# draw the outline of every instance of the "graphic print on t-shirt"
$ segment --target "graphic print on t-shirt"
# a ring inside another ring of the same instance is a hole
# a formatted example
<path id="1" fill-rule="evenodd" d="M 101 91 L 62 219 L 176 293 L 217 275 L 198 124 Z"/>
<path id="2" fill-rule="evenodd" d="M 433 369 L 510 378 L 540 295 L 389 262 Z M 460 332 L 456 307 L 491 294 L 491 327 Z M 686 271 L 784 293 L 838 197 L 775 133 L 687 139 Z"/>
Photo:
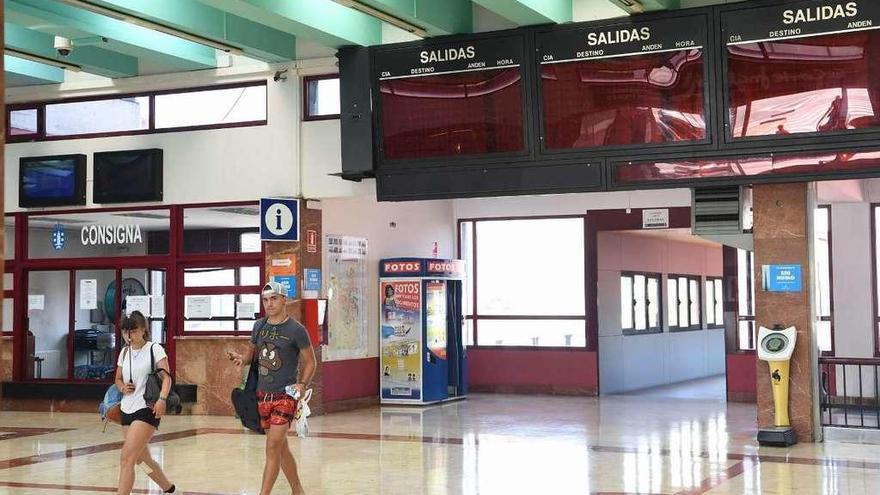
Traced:
<path id="1" fill-rule="evenodd" d="M 258 356 L 259 368 L 259 374 L 265 377 L 265 379 L 268 383 L 272 383 L 274 379 L 270 372 L 276 372 L 284 366 L 279 347 L 272 343 L 264 342 L 261 346 Z"/>

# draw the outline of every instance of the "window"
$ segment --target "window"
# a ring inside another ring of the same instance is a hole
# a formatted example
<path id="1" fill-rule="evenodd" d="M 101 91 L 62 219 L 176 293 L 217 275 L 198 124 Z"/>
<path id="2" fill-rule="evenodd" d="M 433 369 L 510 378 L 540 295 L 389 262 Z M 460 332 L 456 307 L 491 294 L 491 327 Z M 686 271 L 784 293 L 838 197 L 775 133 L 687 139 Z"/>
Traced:
<path id="1" fill-rule="evenodd" d="M 679 275 L 667 275 L 668 314 L 667 318 L 670 331 L 695 330 L 702 328 L 700 313 L 701 300 L 700 295 L 701 278 L 697 276 Z"/>
<path id="2" fill-rule="evenodd" d="M 260 294 L 261 266 L 246 266 L 200 267 L 189 267 L 184 269 L 183 328 L 184 332 L 204 332 L 221 333 L 243 331 L 250 331 L 261 307 Z"/>
<path id="3" fill-rule="evenodd" d="M 723 289 L 723 283 L 721 278 L 707 277 L 705 284 L 705 301 L 706 323 L 708 328 L 722 328 L 724 324 Z"/>
<path id="4" fill-rule="evenodd" d="M 21 109 L 13 109 L 9 111 L 8 136 L 31 136 L 37 134 L 38 130 L 38 110 L 35 108 L 25 108 Z"/>
<path id="5" fill-rule="evenodd" d="M 815 307 L 817 312 L 816 319 L 817 341 L 821 355 L 834 356 L 833 308 L 831 253 L 831 206 L 823 206 L 816 209 L 814 213 L 814 255 L 816 270 L 815 276 L 816 280 L 814 287 Z"/>
<path id="6" fill-rule="evenodd" d="M 123 96 L 106 96 L 65 101 L 27 103 L 7 109 L 7 137 L 11 142 L 68 139 L 113 135 L 125 135 L 251 125 L 265 125 L 267 121 L 267 90 L 265 80 L 228 86 L 135 94 Z"/>
<path id="7" fill-rule="evenodd" d="M 149 97 L 143 96 L 113 99 L 104 99 L 65 103 L 54 103 L 45 105 L 45 133 L 47 137 L 62 136 L 76 136 L 145 130 L 149 129 Z"/>
<path id="8" fill-rule="evenodd" d="M 624 334 L 661 332 L 660 308 L 661 304 L 660 283 L 661 277 L 657 274 L 629 273 L 622 273 L 620 279 L 621 305 L 621 327 Z"/>
<path id="9" fill-rule="evenodd" d="M 237 124 L 250 122 L 259 123 L 267 121 L 267 94 L 265 85 L 261 85 L 211 90 L 183 92 L 155 95 L 155 128 L 160 129 Z"/>
<path id="10" fill-rule="evenodd" d="M 340 82 L 339 75 L 308 76 L 304 78 L 304 116 L 303 120 L 318 120 L 339 118 L 341 105 L 340 92 Z"/>
<path id="11" fill-rule="evenodd" d="M 737 281 L 738 309 L 737 326 L 737 347 L 739 351 L 754 351 L 756 347 L 755 306 L 754 263 L 754 252 L 737 249 Z"/>
<path id="12" fill-rule="evenodd" d="M 470 272 L 465 288 L 465 337 L 467 342 L 482 346 L 555 347 L 586 347 L 584 224 L 583 217 L 502 220 L 465 220 L 460 223 L 460 255 L 467 261 Z M 554 246 L 553 256 L 547 256 L 547 245 Z"/>

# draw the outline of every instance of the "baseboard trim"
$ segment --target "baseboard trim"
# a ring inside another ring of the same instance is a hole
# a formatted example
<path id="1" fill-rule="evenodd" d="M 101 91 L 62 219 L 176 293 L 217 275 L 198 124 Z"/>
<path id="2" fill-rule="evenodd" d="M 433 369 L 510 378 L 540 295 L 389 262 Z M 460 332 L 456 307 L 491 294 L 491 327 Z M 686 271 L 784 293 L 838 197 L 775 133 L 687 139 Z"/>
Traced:
<path id="1" fill-rule="evenodd" d="M 484 393 L 509 394 L 548 395 L 583 396 L 588 396 L 592 397 L 598 395 L 598 389 L 593 387 L 572 386 L 558 385 L 534 385 L 512 384 L 503 385 L 499 384 L 493 384 L 489 385 L 485 384 L 479 385 L 471 384 L 467 387 L 469 392 Z"/>

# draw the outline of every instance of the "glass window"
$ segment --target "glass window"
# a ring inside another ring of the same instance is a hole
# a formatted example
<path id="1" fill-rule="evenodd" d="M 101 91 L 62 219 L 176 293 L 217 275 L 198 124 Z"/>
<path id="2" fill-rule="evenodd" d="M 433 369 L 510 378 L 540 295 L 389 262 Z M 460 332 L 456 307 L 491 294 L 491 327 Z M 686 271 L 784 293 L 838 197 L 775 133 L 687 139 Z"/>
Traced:
<path id="1" fill-rule="evenodd" d="M 480 319 L 479 324 L 479 346 L 513 346 L 536 347 L 585 347 L 585 324 L 583 320 L 490 320 Z"/>
<path id="2" fill-rule="evenodd" d="M 733 138 L 811 133 L 823 133 L 876 127 L 880 125 L 877 95 L 880 84 L 871 74 L 880 41 L 880 33 L 872 30 L 863 31 L 793 39 L 731 45 L 727 46 L 730 132 Z"/>
<path id="3" fill-rule="evenodd" d="M 35 107 L 30 109 L 11 110 L 9 113 L 9 127 L 8 131 L 10 136 L 24 136 L 36 134 L 38 130 L 38 111 Z"/>
<path id="4" fill-rule="evenodd" d="M 583 315 L 585 311 L 584 280 L 584 230 L 582 218 L 551 219 L 494 221 L 476 222 L 477 250 L 476 256 L 478 315 L 528 315 L 567 316 Z M 529 285 L 544 290 L 524 290 L 524 274 L 528 274 Z M 547 256 L 547 246 L 554 246 L 553 256 Z"/>
<path id="5" fill-rule="evenodd" d="M 7 334 L 12 334 L 14 326 L 13 309 L 14 307 L 13 302 L 14 304 L 13 298 L 4 298 L 2 306 L 2 333 Z"/>
<path id="6" fill-rule="evenodd" d="M 756 349 L 755 301 L 754 266 L 754 252 L 737 249 L 737 278 L 738 322 L 737 326 L 738 332 L 737 343 L 739 351 L 751 351 Z"/>
<path id="7" fill-rule="evenodd" d="M 700 294 L 700 277 L 683 275 L 667 275 L 667 284 L 668 310 L 669 314 L 676 314 L 677 318 L 670 318 L 668 324 L 671 331 L 701 329 L 702 325 L 700 319 L 700 307 L 701 303 Z"/>
<path id="8" fill-rule="evenodd" d="M 184 210 L 184 244 L 183 249 L 185 254 L 196 254 L 257 253 L 262 252 L 259 237 L 260 215 L 259 204 L 255 204 L 210 207 L 188 208 Z"/>
<path id="9" fill-rule="evenodd" d="M 506 152 L 517 152 L 525 150 L 523 115 L 521 69 L 517 67 L 418 77 L 412 77 L 380 81 L 382 147 L 385 160 L 419 159 Z"/>
<path id="10" fill-rule="evenodd" d="M 823 206 L 814 210 L 814 248 L 815 276 L 814 291 L 817 326 L 816 324 L 818 346 L 823 355 L 833 355 L 833 327 L 832 316 L 833 310 L 831 252 L 831 206 Z"/>
<path id="11" fill-rule="evenodd" d="M 155 95 L 155 125 L 157 129 L 256 122 L 267 121 L 267 89 L 265 84 L 251 86 Z"/>
<path id="12" fill-rule="evenodd" d="M 324 117 L 338 117 L 340 113 L 341 102 L 340 97 L 340 81 L 338 77 L 332 77 L 308 78 L 305 78 L 305 91 L 306 99 L 305 118 L 306 120 Z"/>
<path id="13" fill-rule="evenodd" d="M 184 270 L 184 287 L 191 287 L 231 286 L 236 284 L 235 269 L 211 268 L 189 268 Z"/>
<path id="14" fill-rule="evenodd" d="M 670 142 L 701 140 L 706 138 L 706 126 L 704 114 L 704 74 L 702 50 L 681 50 L 661 53 L 541 65 L 541 71 L 546 149 L 565 149 L 620 145 L 660 144 Z"/>
<path id="15" fill-rule="evenodd" d="M 465 318 L 464 328 L 466 343 L 484 346 L 584 347 L 586 343 L 586 321 L 584 293 L 584 218 L 570 218 L 462 221 L 460 225 L 459 252 L 467 264 L 468 276 L 464 284 L 463 307 Z M 529 286 L 547 288 L 543 290 L 523 290 L 524 274 L 528 274 Z M 554 245 L 554 257 L 546 256 L 547 245 Z M 509 329 L 511 335 L 505 335 L 505 329 Z"/>
<path id="16" fill-rule="evenodd" d="M 71 298 L 69 292 L 71 273 L 67 270 L 61 271 L 31 271 L 28 276 L 28 325 L 25 346 L 25 378 L 30 379 L 70 379 L 68 368 L 70 364 L 68 346 L 71 330 L 71 323 L 69 307 Z"/>
<path id="17" fill-rule="evenodd" d="M 5 260 L 13 260 L 15 257 L 15 225 L 16 221 L 14 216 L 4 216 L 4 250 Z"/>
<path id="18" fill-rule="evenodd" d="M 624 333 L 655 332 L 661 331 L 660 316 L 660 276 L 655 274 L 629 273 L 623 273 L 620 278 L 621 284 L 621 327 Z"/>
<path id="19" fill-rule="evenodd" d="M 214 294 L 210 295 L 198 294 L 184 296 L 184 322 L 183 327 L 185 332 L 232 332 L 239 330 L 248 332 L 252 329 L 255 318 L 260 312 L 260 294 Z"/>
<path id="20" fill-rule="evenodd" d="M 65 103 L 53 103 L 45 105 L 46 136 L 70 136 L 145 130 L 149 129 L 149 97 L 144 96 L 113 99 L 106 99 Z"/>
<path id="21" fill-rule="evenodd" d="M 705 280 L 705 302 L 706 322 L 708 327 L 720 328 L 724 326 L 723 303 L 723 288 L 722 279 L 712 277 Z"/>

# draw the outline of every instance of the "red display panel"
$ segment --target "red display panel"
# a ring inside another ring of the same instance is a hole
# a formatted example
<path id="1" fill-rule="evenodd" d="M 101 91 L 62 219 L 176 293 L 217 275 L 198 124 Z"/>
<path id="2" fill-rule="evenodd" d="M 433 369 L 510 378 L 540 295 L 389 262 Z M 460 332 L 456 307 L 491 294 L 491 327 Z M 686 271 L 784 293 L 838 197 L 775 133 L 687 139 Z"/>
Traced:
<path id="1" fill-rule="evenodd" d="M 844 173 L 871 170 L 880 170 L 880 151 L 868 152 L 817 152 L 801 155 L 731 158 L 654 162 L 637 162 L 625 164 L 615 164 L 614 169 L 614 181 L 617 185 L 677 181 L 693 181 L 703 179 L 715 179 L 760 176 L 779 176 L 824 174 L 836 172 Z"/>
<path id="2" fill-rule="evenodd" d="M 523 151 L 525 147 L 523 124 L 522 80 L 519 67 L 382 80 L 379 83 L 380 93 L 383 148 L 385 160 L 421 159 L 479 154 Z"/>
<path id="3" fill-rule="evenodd" d="M 880 32 L 872 30 L 774 41 L 732 44 L 727 46 L 729 98 L 729 133 L 733 138 L 841 131 L 879 127 L 880 109 Z"/>
<path id="4" fill-rule="evenodd" d="M 706 138 L 704 99 L 704 80 L 703 51 L 698 49 L 685 50 L 621 57 L 548 64 L 541 65 L 545 149 L 565 149 L 620 145 L 639 145 L 701 140 Z"/>

